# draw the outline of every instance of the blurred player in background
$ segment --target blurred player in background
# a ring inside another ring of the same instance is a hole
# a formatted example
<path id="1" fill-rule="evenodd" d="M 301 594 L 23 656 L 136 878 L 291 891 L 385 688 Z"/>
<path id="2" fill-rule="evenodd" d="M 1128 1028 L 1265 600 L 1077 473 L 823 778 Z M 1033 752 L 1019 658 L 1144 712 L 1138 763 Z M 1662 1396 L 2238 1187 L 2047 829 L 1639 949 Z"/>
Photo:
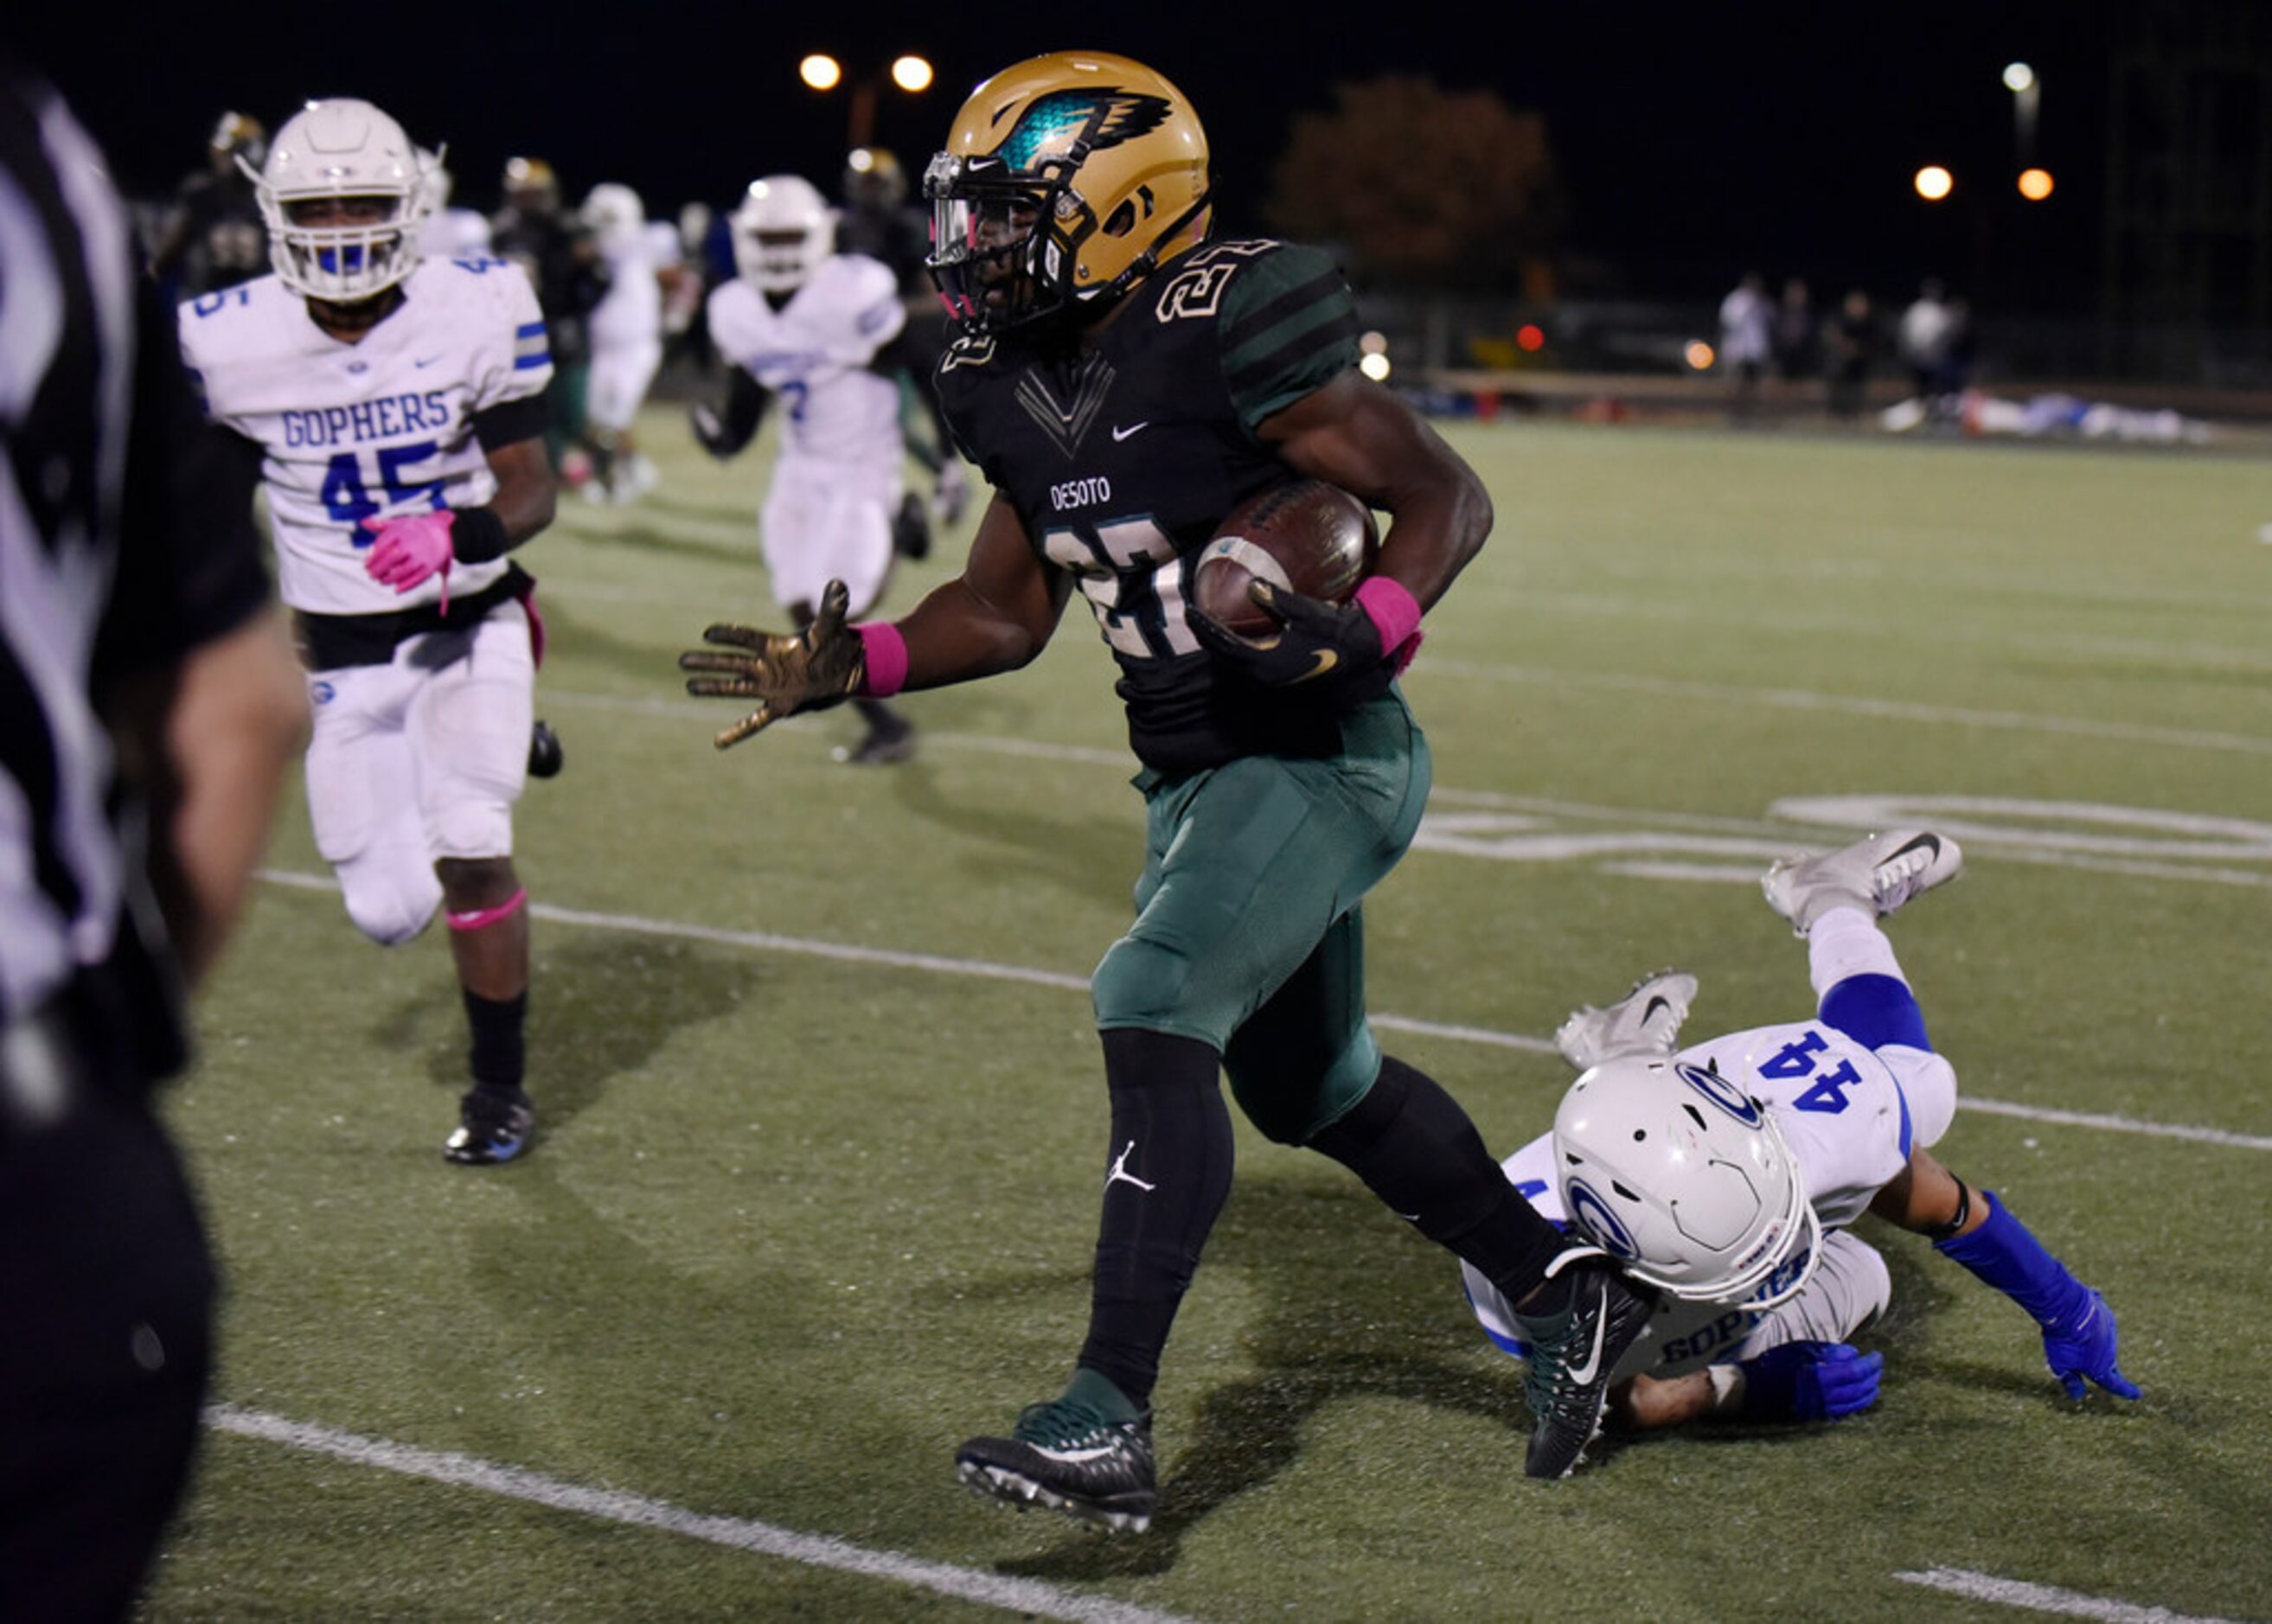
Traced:
<path id="1" fill-rule="evenodd" d="M 592 476 L 584 487 L 585 495 L 600 502 L 629 502 L 653 488 L 656 479 L 654 464 L 637 451 L 634 422 L 662 359 L 664 271 L 676 269 L 675 255 L 667 266 L 658 262 L 658 243 L 648 227 L 643 203 L 632 188 L 604 182 L 593 189 L 579 210 L 581 222 L 591 233 L 607 268 L 607 291 L 590 315 L 591 363 L 587 400 L 587 443 L 593 458 Z M 676 242 L 667 226 L 662 234 Z"/>
<path id="2" fill-rule="evenodd" d="M 445 153 L 430 153 L 421 148 L 418 157 L 426 177 L 425 218 L 419 237 L 419 250 L 422 259 L 485 259 L 492 257 L 490 220 L 477 211 L 451 205 L 454 177 L 445 165 Z"/>
<path id="3" fill-rule="evenodd" d="M 1506 1177 L 1551 1220 L 1573 1220 L 1663 1294 L 1648 1328 L 1613 1372 L 1612 1413 L 1636 1430 L 1670 1427 L 1710 1414 L 1797 1422 L 1838 1419 L 1874 1403 L 1884 1356 L 1859 1353 L 1852 1340 L 1886 1310 L 1892 1287 L 1883 1258 L 1845 1228 L 1866 1211 L 1920 1235 L 2020 1303 L 2039 1322 L 2047 1362 L 2071 1397 L 2083 1397 L 2086 1379 L 2126 1399 L 2139 1394 L 2117 1367 L 2117 1323 L 2102 1297 L 2076 1280 L 1989 1191 L 1974 1191 L 1928 1153 L 1954 1120 L 1957 1079 L 1948 1062 L 1932 1049 L 1918 1004 L 1876 920 L 1960 873 L 1961 852 L 1947 837 L 1914 830 L 1872 836 L 1835 853 L 1779 861 L 1764 880 L 1768 903 L 1805 936 L 1820 1008 L 1814 1020 L 1737 1032 L 1673 1052 L 1697 982 L 1672 971 L 1647 979 L 1616 1005 L 1580 1010 L 1556 1035 L 1558 1047 L 1584 1073 L 1564 1101 L 1554 1129 L 1505 1160 Z M 1521 1357 L 1526 1350 L 1497 1289 L 1468 1267 L 1468 1298 L 1493 1342 Z"/>
<path id="4" fill-rule="evenodd" d="M 151 1098 L 185 1060 L 187 1032 L 181 993 L 210 969 L 243 902 L 305 713 L 288 644 L 267 600 L 248 468 L 199 421 L 155 287 L 138 284 L 123 214 L 99 153 L 53 93 L 19 72 L 0 46 L 0 309 L 11 312 L 0 371 L 0 1614 L 23 1620 L 104 1620 L 128 1617 L 193 1456 L 208 1375 L 214 1272 L 195 1200 Z M 19 298 L 46 312 L 36 331 L 11 320 Z"/>
<path id="5" fill-rule="evenodd" d="M 833 251 L 833 215 L 815 187 L 796 175 L 774 175 L 752 183 L 732 220 L 738 276 L 713 292 L 707 306 L 711 339 L 731 369 L 723 411 L 699 405 L 691 414 L 696 436 L 714 458 L 731 458 L 753 437 L 770 399 L 783 406 L 781 443 L 760 518 L 763 547 L 775 600 L 800 627 L 812 624 L 830 582 L 843 582 L 855 614 L 875 606 L 888 583 L 895 552 L 927 553 L 929 543 L 895 540 L 894 527 L 926 524 L 919 503 L 910 515 L 904 503 L 900 377 L 909 360 L 896 344 L 905 331 L 905 311 L 891 271 L 877 260 Z M 914 755 L 916 730 L 881 695 L 861 695 L 853 700 L 867 727 L 863 740 L 839 755 L 851 765 L 890 764 Z"/>
<path id="6" fill-rule="evenodd" d="M 249 169 L 257 170 L 266 157 L 266 132 L 258 119 L 230 110 L 219 117 L 207 144 L 207 167 L 186 177 L 179 190 L 170 220 L 152 257 L 152 273 L 168 297 L 185 298 L 233 286 L 262 273 L 267 265 L 266 237 Z"/>
<path id="7" fill-rule="evenodd" d="M 934 478 L 930 512 L 938 526 L 953 527 L 968 506 L 970 489 L 930 380 L 945 352 L 948 334 L 928 272 L 929 220 L 909 200 L 906 173 L 895 155 L 881 147 L 860 147 L 849 153 L 843 180 L 845 203 L 837 222 L 836 245 L 841 252 L 863 255 L 886 264 L 898 279 L 908 316 L 900 345 L 908 361 L 901 410 L 908 451 Z M 903 542 L 929 538 L 930 528 L 904 518 L 896 533 Z M 911 492 L 902 501 L 922 500 Z"/>
<path id="8" fill-rule="evenodd" d="M 1559 1478 L 1593 1437 L 1612 1364 L 1647 1322 L 1648 1307 L 1596 1247 L 1568 1243 L 1511 1188 L 1461 1106 L 1429 1076 L 1379 1050 L 1365 1020 L 1362 898 L 1396 865 L 1417 829 L 1431 776 L 1429 750 L 1394 680 L 1416 648 L 1420 619 L 1484 542 L 1493 516 L 1481 480 L 1401 398 L 1359 372 L 1356 300 L 1326 254 L 1271 241 L 1210 240 L 1211 180 L 1205 131 L 1178 88 L 1144 65 L 1108 54 L 1058 53 L 1011 66 L 973 93 L 930 168 L 934 273 L 962 329 L 937 376 L 955 439 L 995 487 L 962 571 L 898 622 L 848 627 L 841 585 L 802 637 L 714 626 L 708 639 L 749 651 L 684 655 L 692 692 L 760 701 L 721 746 L 808 705 L 991 676 L 1036 659 L 1078 590 L 1117 659 L 1147 825 L 1135 920 L 1092 978 L 1110 1111 L 1087 1335 L 1063 1393 L 1025 1409 L 1008 1436 L 971 1438 L 956 1456 L 960 1478 L 1008 1504 L 1042 1503 L 1114 1528 L 1146 1528 L 1158 1497 L 1149 1406 L 1169 1330 L 1230 1184 L 1234 1136 L 1220 1076 L 1264 1135 L 1342 1161 L 1394 1211 L 1480 1270 L 1517 1309 L 1533 1354 L 1525 1384 L 1536 1425 L 1524 1470 Z M 1250 644 L 1191 610 L 1190 565 L 1235 506 L 1304 476 L 1335 483 L 1393 516 L 1375 571 L 1345 607 L 1284 593 L 1257 595 L 1282 629 Z"/>
<path id="9" fill-rule="evenodd" d="M 531 764 L 534 676 L 542 631 L 528 604 L 534 583 L 505 555 L 550 523 L 555 500 L 541 397 L 549 372 L 545 328 L 527 277 L 505 261 L 422 262 L 417 243 L 428 193 L 414 150 L 396 122 L 366 101 L 341 98 L 311 103 L 279 131 L 259 186 L 274 274 L 181 307 L 182 346 L 213 420 L 246 438 L 262 458 L 285 602 L 296 611 L 315 722 L 305 771 L 314 836 L 357 927 L 386 946 L 410 941 L 443 906 L 470 1028 L 472 1082 L 445 1154 L 464 1165 L 511 1161 L 528 1146 L 535 1116 L 523 1081 L 530 947 L 526 898 L 512 864 L 512 811 Z"/>
<path id="10" fill-rule="evenodd" d="M 553 467 L 575 485 L 589 476 L 589 458 L 583 449 L 590 355 L 589 317 L 607 291 L 607 270 L 592 232 L 562 209 L 560 185 L 549 162 L 541 158 L 517 156 L 508 160 L 504 175 L 504 205 L 492 221 L 492 251 L 519 265 L 534 286 L 549 338 L 552 369 L 544 391 L 545 440 Z"/>

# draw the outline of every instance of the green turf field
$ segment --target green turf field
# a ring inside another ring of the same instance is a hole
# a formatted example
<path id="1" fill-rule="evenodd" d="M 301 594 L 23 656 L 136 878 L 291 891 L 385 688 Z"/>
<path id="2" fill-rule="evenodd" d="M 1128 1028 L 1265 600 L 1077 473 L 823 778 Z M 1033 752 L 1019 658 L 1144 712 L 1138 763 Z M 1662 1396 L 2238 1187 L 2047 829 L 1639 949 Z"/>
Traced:
<path id="1" fill-rule="evenodd" d="M 1692 1035 L 1805 1013 L 1805 956 L 1753 883 L 1772 853 L 1893 822 L 1938 821 L 1967 844 L 1967 877 L 1895 920 L 1893 937 L 1969 1099 L 1939 1154 L 2007 1200 L 2118 1310 L 2139 1404 L 2064 1400 L 2024 1315 L 1917 1240 L 1865 1220 L 1896 1282 L 1881 1406 L 1828 1430 L 1713 1429 L 1606 1451 L 1568 1482 L 1526 1482 L 1515 1367 L 1485 1344 L 1461 1301 L 1456 1270 L 1330 1163 L 1241 1135 L 1238 1181 L 1171 1345 L 1157 1404 L 1164 1501 L 1152 1533 L 1117 1541 L 979 1502 L 953 1484 L 953 1448 L 1056 1390 L 1080 1337 L 1107 1116 L 1082 980 L 1125 922 L 1141 832 L 1107 655 L 1081 607 L 1031 671 L 908 702 L 926 738 L 915 764 L 856 772 L 830 759 L 857 731 L 848 712 L 797 720 L 721 756 L 707 740 L 735 712 L 682 697 L 672 659 L 712 618 L 772 620 L 751 522 L 763 461 L 714 467 L 659 409 L 645 424 L 666 483 L 632 510 L 573 503 L 529 551 L 555 634 L 538 705 L 565 739 L 569 768 L 521 803 L 519 863 L 540 911 L 530 1055 L 542 1137 L 527 1162 L 491 1172 L 447 1166 L 464 1024 L 439 933 L 392 954 L 365 943 L 323 889 L 295 785 L 251 916 L 203 1006 L 204 1064 L 172 1101 L 228 1266 L 221 1419 L 147 1605 L 154 1619 L 1147 1618 L 2014 1618 L 1990 1580 L 2200 1616 L 2272 1618 L 2272 1413 L 2251 1330 L 2272 1290 L 2272 1106 L 2265 1084 L 2272 821 L 2272 481 L 2243 459 L 1503 424 L 1454 431 L 1497 497 L 1497 536 L 1438 614 L 1408 689 L 1436 749 L 1437 791 L 1421 846 L 1368 904 L 1373 1007 L 1386 1041 L 1459 1094 L 1501 1154 L 1546 1127 L 1567 1074 L 1542 1043 L 1566 1011 L 1670 962 L 1703 977 Z M 901 608 L 960 563 L 953 539 L 893 591 Z M 1969 1598 L 1901 1579 L 1932 1568 L 1976 1575 Z"/>

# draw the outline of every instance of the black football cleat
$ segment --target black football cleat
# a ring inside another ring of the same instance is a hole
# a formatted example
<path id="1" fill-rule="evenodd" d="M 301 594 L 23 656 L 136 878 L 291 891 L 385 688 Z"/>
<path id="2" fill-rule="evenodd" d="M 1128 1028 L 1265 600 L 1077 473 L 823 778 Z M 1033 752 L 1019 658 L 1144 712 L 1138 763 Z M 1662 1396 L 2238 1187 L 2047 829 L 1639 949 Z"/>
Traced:
<path id="1" fill-rule="evenodd" d="M 559 774 L 564 764 L 564 751 L 559 738 L 545 721 L 539 719 L 533 726 L 527 770 L 530 778 L 550 778 Z"/>
<path id="2" fill-rule="evenodd" d="M 476 1088 L 462 1097 L 460 1123 L 445 1143 L 445 1158 L 452 1163 L 467 1166 L 492 1166 L 512 1161 L 525 1152 L 533 1136 L 535 1115 L 532 1100 L 524 1091 Z"/>
<path id="3" fill-rule="evenodd" d="M 856 766 L 890 765 L 905 762 L 916 756 L 916 731 L 912 724 L 895 715 L 889 715 L 883 720 L 871 723 L 861 741 L 856 746 L 838 748 L 833 757 L 841 764 Z"/>
<path id="4" fill-rule="evenodd" d="M 1518 1310 L 1514 1318 L 1530 1348 L 1524 1385 L 1524 1396 L 1534 1419 L 1534 1432 L 1526 1455 L 1525 1471 L 1531 1478 L 1559 1479 L 1572 1472 L 1598 1433 L 1611 1376 L 1620 1359 L 1648 1325 L 1654 1305 L 1625 1280 L 1598 1248 L 1575 1246 L 1558 1255 L 1548 1270 L 1549 1278 L 1574 1265 L 1568 1305 L 1557 1312 L 1531 1316 Z"/>
<path id="5" fill-rule="evenodd" d="M 928 557 L 931 550 L 933 539 L 930 515 L 921 497 L 911 491 L 904 496 L 892 524 L 893 548 L 895 555 L 916 562 Z"/>
<path id="6" fill-rule="evenodd" d="M 980 1494 L 1021 1509 L 1038 1503 L 1112 1531 L 1145 1532 L 1158 1501 L 1149 1412 L 1128 1420 L 1112 1421 L 1098 1408 L 1069 1397 L 1026 1407 L 1009 1438 L 974 1437 L 957 1449 L 956 1463 L 959 1480 Z"/>

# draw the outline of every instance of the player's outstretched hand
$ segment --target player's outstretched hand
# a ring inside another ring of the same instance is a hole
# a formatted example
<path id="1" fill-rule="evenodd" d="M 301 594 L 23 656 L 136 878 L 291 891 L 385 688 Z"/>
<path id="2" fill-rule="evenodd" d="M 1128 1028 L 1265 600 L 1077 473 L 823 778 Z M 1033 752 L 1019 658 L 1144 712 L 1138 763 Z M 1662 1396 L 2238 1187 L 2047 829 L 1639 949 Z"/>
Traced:
<path id="1" fill-rule="evenodd" d="M 1884 1361 L 1883 1352 L 1863 1353 L 1849 1344 L 1800 1341 L 1783 1344 L 1741 1365 L 1745 1379 L 1742 1412 L 1745 1418 L 1805 1422 L 1836 1419 L 1869 1408 L 1877 1401 Z"/>
<path id="2" fill-rule="evenodd" d="M 2089 1290 L 2087 1307 L 2071 1326 L 2044 1326 L 2043 1332 L 2045 1358 L 2053 1374 L 2059 1378 L 2070 1398 L 2079 1400 L 2088 1396 L 2085 1378 L 2120 1398 L 2137 1399 L 2141 1390 L 2119 1371 L 2117 1361 L 2118 1331 L 2114 1315 L 2100 1292 Z"/>
<path id="3" fill-rule="evenodd" d="M 715 747 L 722 750 L 786 716 L 836 704 L 857 692 L 864 678 L 864 644 L 859 634 L 846 625 L 849 592 L 841 581 L 829 582 L 814 620 L 801 635 L 769 633 L 738 625 L 714 623 L 703 633 L 705 642 L 745 652 L 689 651 L 679 657 L 681 670 L 706 674 L 690 678 L 684 686 L 691 696 L 758 699 L 758 707 L 744 719 L 714 735 Z"/>
<path id="4" fill-rule="evenodd" d="M 1380 635 L 1371 615 L 1355 603 L 1342 607 L 1256 579 L 1249 585 L 1250 599 L 1281 622 L 1276 632 L 1253 641 L 1235 634 L 1194 607 L 1189 617 L 1196 633 L 1219 655 L 1243 667 L 1257 680 L 1269 686 L 1289 686 L 1333 675 L 1353 674 L 1369 670 L 1385 659 Z"/>

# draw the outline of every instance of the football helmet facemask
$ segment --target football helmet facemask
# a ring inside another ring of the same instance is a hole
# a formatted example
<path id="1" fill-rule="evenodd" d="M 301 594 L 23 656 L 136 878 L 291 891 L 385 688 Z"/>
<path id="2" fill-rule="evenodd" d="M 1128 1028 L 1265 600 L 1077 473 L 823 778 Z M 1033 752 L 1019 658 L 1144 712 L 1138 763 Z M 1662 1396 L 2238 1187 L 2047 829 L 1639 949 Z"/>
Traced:
<path id="1" fill-rule="evenodd" d="M 765 293 L 788 293 L 803 286 L 833 251 L 835 214 L 816 188 L 798 175 L 784 175 L 764 177 L 751 183 L 731 220 L 731 235 L 738 274 Z"/>
<path id="2" fill-rule="evenodd" d="M 1102 312 L 1162 263 L 1202 241 L 1209 222 L 1209 158 L 1205 131 L 1186 97 L 1164 77 L 1125 56 L 1073 51 L 1035 57 L 999 72 L 971 94 L 924 175 L 924 194 L 932 212 L 930 270 L 948 311 L 970 334 L 1002 332 L 1087 309 Z"/>
<path id="3" fill-rule="evenodd" d="M 260 169 L 239 161 L 251 180 L 269 235 L 272 266 L 283 285 L 305 296 L 341 303 L 370 299 L 406 279 L 420 262 L 417 235 L 430 204 L 425 166 L 400 124 L 372 104 L 351 97 L 310 101 L 280 130 Z M 294 218 L 296 207 L 333 198 L 377 205 L 377 219 L 350 224 L 299 224 Z"/>
<path id="4" fill-rule="evenodd" d="M 1804 1288 L 1820 1262 L 1820 1228 L 1797 1163 L 1769 1110 L 1715 1072 L 1671 1057 L 1633 1054 L 1605 1060 L 1574 1082 L 1558 1111 L 1553 1132 L 1557 1167 L 1566 1212 L 1633 1277 L 1682 1300 L 1737 1303 L 1756 1311 L 1782 1302 Z"/>

